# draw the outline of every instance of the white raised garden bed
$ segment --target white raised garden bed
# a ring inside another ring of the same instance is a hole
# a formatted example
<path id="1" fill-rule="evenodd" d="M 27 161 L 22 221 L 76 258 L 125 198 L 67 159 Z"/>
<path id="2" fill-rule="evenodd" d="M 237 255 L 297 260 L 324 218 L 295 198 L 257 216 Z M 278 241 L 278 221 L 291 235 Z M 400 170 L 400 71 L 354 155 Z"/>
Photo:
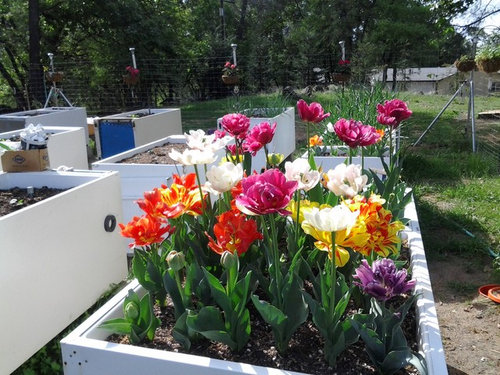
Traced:
<path id="1" fill-rule="evenodd" d="M 95 135 L 98 157 L 105 158 L 149 143 L 163 138 L 172 135 L 182 134 L 181 111 L 179 108 L 160 109 L 155 108 L 153 109 L 143 109 L 99 118 L 94 121 L 95 127 Z"/>
<path id="2" fill-rule="evenodd" d="M 29 186 L 39 188 L 44 186 L 68 190 L 0 218 L 0 289 L 2 293 L 2 307 L 0 311 L 0 329 L 2 336 L 0 347 L 0 374 L 7 374 L 13 371 L 90 307 L 111 284 L 120 282 L 127 276 L 126 253 L 126 244 L 117 227 L 110 231 L 105 231 L 105 221 L 109 214 L 119 222 L 122 218 L 119 178 L 117 172 L 100 172 L 86 171 L 64 172 L 45 171 L 25 173 L 0 173 L 0 189 L 7 190 L 14 187 L 25 188 Z"/>
<path id="3" fill-rule="evenodd" d="M 62 165 L 76 169 L 89 169 L 84 127 L 68 127 L 44 126 L 44 130 L 50 135 L 47 145 L 50 168 L 55 169 Z M 2 133 L 0 133 L 0 139 L 8 139 L 12 137 L 19 136 L 23 129 Z"/>
<path id="4" fill-rule="evenodd" d="M 267 145 L 268 153 L 280 153 L 287 157 L 291 155 L 295 150 L 296 146 L 295 139 L 295 111 L 293 107 L 283 108 L 281 113 L 273 117 L 256 116 L 252 116 L 252 113 L 243 111 L 250 119 L 250 129 L 263 122 L 269 122 L 270 124 L 277 123 L 275 134 L 271 143 Z M 252 170 L 256 170 L 259 171 L 266 166 L 265 151 L 261 149 L 252 159 Z M 219 118 L 217 122 L 218 129 L 221 129 L 221 122 L 222 118 Z M 267 109 L 258 109 L 255 111 L 265 113 Z"/>
<path id="5" fill-rule="evenodd" d="M 325 172 L 336 167 L 337 165 L 346 163 L 349 158 L 348 152 L 349 152 L 348 147 L 342 146 L 322 146 L 321 150 L 330 155 L 319 155 L 313 156 L 317 167 L 322 169 Z M 380 175 L 385 174 L 381 160 L 379 156 L 364 156 L 364 168 L 368 170 L 372 169 Z M 356 156 L 352 156 L 352 164 L 362 164 L 362 159 L 360 155 Z M 384 156 L 384 162 L 389 165 L 389 157 L 386 152 L 387 156 Z M 301 157 L 306 159 L 309 157 L 306 151 Z"/>
<path id="6" fill-rule="evenodd" d="M 184 166 L 180 164 L 142 164 L 122 163 L 121 161 L 133 156 L 170 143 L 186 144 L 185 136 L 182 135 L 170 136 L 130 150 L 121 153 L 105 159 L 100 160 L 92 164 L 92 170 L 109 170 L 118 171 L 120 174 L 124 220 L 127 222 L 134 216 L 141 216 L 143 213 L 135 202 L 138 199 L 143 198 L 144 192 L 152 190 L 154 188 L 158 188 L 163 184 L 171 184 L 171 179 L 173 174 L 183 175 L 194 172 L 193 166 Z M 200 165 L 199 171 L 202 184 L 205 180 L 204 175 L 204 168 Z M 218 153 L 217 163 L 225 152 L 221 150 Z"/>
<path id="7" fill-rule="evenodd" d="M 274 375 L 295 375 L 299 373 L 288 371 L 219 360 L 201 356 L 157 350 L 107 342 L 108 331 L 97 328 L 101 322 L 112 318 L 121 317 L 123 300 L 129 289 L 136 289 L 139 293 L 142 288 L 134 281 L 61 341 L 61 346 L 65 375 L 106 375 L 111 374 L 130 375 L 143 373 L 154 374 L 212 375 L 231 374 Z M 407 231 L 412 256 L 412 270 L 417 280 L 416 292 L 423 293 L 416 304 L 417 313 L 420 350 L 426 360 L 430 375 L 446 375 L 447 371 L 428 271 L 414 204 L 412 203 L 407 207 L 405 216 L 411 219 Z"/>
<path id="8" fill-rule="evenodd" d="M 80 127 L 85 128 L 85 139 L 87 144 L 89 135 L 87 125 L 87 116 L 85 107 L 46 107 L 48 108 L 24 111 L 0 115 L 0 132 L 5 132 L 24 128 L 31 124 L 35 125 L 40 124 L 45 127 L 46 126 Z"/>

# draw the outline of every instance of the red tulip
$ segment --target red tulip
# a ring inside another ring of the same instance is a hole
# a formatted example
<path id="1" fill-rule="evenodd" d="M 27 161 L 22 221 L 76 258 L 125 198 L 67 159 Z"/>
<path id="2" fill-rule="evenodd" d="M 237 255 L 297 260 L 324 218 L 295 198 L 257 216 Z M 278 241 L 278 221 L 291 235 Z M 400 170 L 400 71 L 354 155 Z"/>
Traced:
<path id="1" fill-rule="evenodd" d="M 309 106 L 305 101 L 301 99 L 297 102 L 298 112 L 301 119 L 306 122 L 318 123 L 322 121 L 326 118 L 330 116 L 330 113 L 324 114 L 324 110 L 320 104 L 316 102 L 312 102 Z"/>
<path id="2" fill-rule="evenodd" d="M 221 122 L 222 126 L 231 136 L 236 137 L 240 139 L 244 139 L 248 130 L 250 126 L 250 119 L 244 115 L 237 113 L 228 114 L 223 117 Z"/>
<path id="3" fill-rule="evenodd" d="M 407 105 L 405 102 L 398 99 L 393 99 L 388 101 L 386 100 L 383 105 L 378 103 L 377 108 L 377 120 L 380 124 L 389 126 L 395 128 L 397 128 L 402 121 L 408 119 L 412 115 L 412 111 L 408 109 Z"/>
<path id="4" fill-rule="evenodd" d="M 272 126 L 267 122 L 263 122 L 258 125 L 252 128 L 247 136 L 243 145 L 243 150 L 246 152 L 250 152 L 253 156 L 265 145 L 271 142 L 273 138 L 276 128 L 277 124 L 275 122 Z"/>
<path id="5" fill-rule="evenodd" d="M 362 147 L 371 145 L 377 142 L 381 137 L 380 133 L 377 132 L 377 129 L 369 125 L 365 125 L 358 121 L 341 118 L 334 124 L 334 130 L 338 137 L 351 148 Z"/>

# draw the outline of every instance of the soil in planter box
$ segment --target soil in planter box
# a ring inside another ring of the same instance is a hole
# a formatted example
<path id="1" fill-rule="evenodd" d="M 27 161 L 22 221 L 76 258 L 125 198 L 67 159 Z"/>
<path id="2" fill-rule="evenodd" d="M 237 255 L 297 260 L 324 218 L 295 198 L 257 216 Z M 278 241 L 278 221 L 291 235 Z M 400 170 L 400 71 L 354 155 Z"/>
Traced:
<path id="1" fill-rule="evenodd" d="M 28 206 L 65 191 L 65 189 L 57 189 L 45 187 L 34 189 L 33 194 L 28 194 L 27 188 L 20 188 L 16 187 L 8 190 L 0 190 L 0 216 L 3 216 Z"/>
<path id="2" fill-rule="evenodd" d="M 359 375 L 378 374 L 365 351 L 364 344 L 361 340 L 346 349 L 338 359 L 336 369 L 329 367 L 323 356 L 323 340 L 312 322 L 308 320 L 300 327 L 291 339 L 288 351 L 281 356 L 272 344 L 274 340 L 271 329 L 261 318 L 252 303 L 248 304 L 251 322 L 251 334 L 250 341 L 241 353 L 234 353 L 225 344 L 203 340 L 198 343 L 193 343 L 190 351 L 186 351 L 172 338 L 172 329 L 175 323 L 174 311 L 171 299 L 167 298 L 168 305 L 164 311 L 160 311 L 158 306 L 154 307 L 156 316 L 162 321 L 161 326 L 156 331 L 153 342 L 144 342 L 140 346 L 161 350 L 194 354 L 223 360 L 246 363 L 317 375 L 331 375 L 335 374 L 350 375 Z M 414 309 L 410 309 L 402 327 L 410 347 L 414 351 L 418 351 L 416 318 Z M 107 341 L 124 344 L 130 344 L 125 336 L 113 335 Z M 396 375 L 415 375 L 419 372 L 411 366 L 396 373 Z M 409 250 L 406 246 L 402 246 L 400 260 L 408 260 Z M 396 297 L 389 302 L 398 306 L 404 302 L 404 297 Z M 355 313 L 352 306 L 349 312 L 349 305 L 346 313 L 351 314 Z"/>
<path id="3" fill-rule="evenodd" d="M 168 154 L 174 149 L 181 153 L 187 148 L 187 145 L 183 143 L 166 143 L 165 145 L 159 146 L 147 151 L 140 153 L 128 158 L 122 160 L 117 163 L 140 164 L 177 164 L 177 162 L 170 158 Z"/>
<path id="4" fill-rule="evenodd" d="M 162 320 L 161 327 L 157 329 L 153 342 L 145 342 L 140 346 L 161 350 L 194 354 L 222 360 L 247 363 L 255 365 L 270 367 L 316 375 L 331 375 L 335 374 L 352 375 L 359 375 L 378 374 L 364 350 L 364 344 L 360 341 L 346 349 L 339 358 L 335 369 L 328 366 L 323 354 L 323 340 L 314 325 L 308 321 L 300 327 L 291 339 L 289 348 L 285 355 L 280 355 L 273 345 L 273 335 L 269 326 L 264 322 L 251 304 L 248 305 L 250 311 L 252 324 L 251 339 L 241 353 L 233 353 L 226 345 L 206 340 L 193 344 L 189 352 L 184 350 L 173 338 L 171 333 L 175 322 L 174 311 L 170 300 L 164 313 L 155 305 L 155 315 Z M 404 331 L 413 350 L 418 350 L 416 340 L 416 322 L 413 308 L 408 314 L 403 326 Z M 115 343 L 128 344 L 128 338 L 121 336 L 113 335 L 107 340 Z M 412 366 L 395 373 L 399 375 L 415 375 L 419 373 Z"/>

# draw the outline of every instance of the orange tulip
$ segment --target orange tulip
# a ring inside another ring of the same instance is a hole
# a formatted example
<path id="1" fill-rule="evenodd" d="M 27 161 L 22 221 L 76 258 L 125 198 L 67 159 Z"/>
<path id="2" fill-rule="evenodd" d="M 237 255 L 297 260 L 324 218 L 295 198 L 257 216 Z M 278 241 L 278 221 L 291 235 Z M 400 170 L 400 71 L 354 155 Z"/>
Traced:
<path id="1" fill-rule="evenodd" d="M 149 246 L 156 243 L 161 243 L 164 239 L 164 235 L 173 231 L 173 229 L 170 225 L 162 226 L 163 222 L 162 221 L 148 215 L 145 215 L 140 217 L 134 216 L 132 220 L 127 225 L 119 224 L 121 231 L 121 235 L 125 237 L 134 239 L 134 242 L 129 245 L 131 247 Z"/>
<path id="2" fill-rule="evenodd" d="M 253 242 L 258 239 L 263 239 L 262 234 L 257 231 L 257 224 L 255 220 L 248 218 L 238 210 L 231 210 L 222 214 L 217 217 L 218 223 L 214 225 L 214 230 L 215 240 L 207 233 L 205 233 L 210 241 L 208 245 L 215 253 L 222 255 L 224 251 L 228 251 L 232 253 L 237 253 L 239 256 L 246 252 L 252 243 Z"/>

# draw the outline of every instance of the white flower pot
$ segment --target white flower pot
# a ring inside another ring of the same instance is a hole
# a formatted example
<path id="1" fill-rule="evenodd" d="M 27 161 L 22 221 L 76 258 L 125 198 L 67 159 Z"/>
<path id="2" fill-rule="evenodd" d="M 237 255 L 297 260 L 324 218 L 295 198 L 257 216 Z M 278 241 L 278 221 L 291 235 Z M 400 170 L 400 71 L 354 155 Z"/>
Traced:
<path id="1" fill-rule="evenodd" d="M 120 282 L 127 276 L 126 244 L 119 232 L 119 228 L 105 230 L 105 222 L 108 215 L 113 215 L 119 222 L 122 217 L 119 193 L 120 186 L 117 172 L 100 172 L 86 171 L 64 172 L 45 171 L 24 173 L 0 173 L 0 189 L 7 190 L 16 187 L 25 188 L 29 186 L 39 188 L 44 186 L 68 190 L 0 218 L 0 289 L 2 293 L 2 307 L 0 311 L 0 329 L 2 336 L 0 347 L 0 374 L 10 373 L 90 307 L 111 284 Z"/>
<path id="2" fill-rule="evenodd" d="M 44 126 L 44 130 L 50 134 L 47 144 L 50 168 L 55 169 L 62 165 L 76 169 L 88 169 L 88 160 L 85 136 L 85 131 L 83 127 L 70 127 Z M 7 139 L 14 136 L 20 136 L 22 129 L 3 133 L 0 133 L 0 139 Z"/>
<path id="3" fill-rule="evenodd" d="M 111 156 L 149 143 L 168 136 L 182 133 L 181 112 L 180 108 L 158 109 L 144 109 L 122 113 L 110 116 L 99 118 L 94 121 L 95 127 L 95 135 L 98 157 L 106 158 Z M 143 114 L 147 114 L 141 117 L 135 117 Z"/>
<path id="4" fill-rule="evenodd" d="M 48 107 L 46 108 L 31 110 L 0 115 L 0 132 L 5 132 L 24 128 L 31 124 L 35 125 L 40 124 L 44 126 L 83 127 L 85 132 L 85 142 L 88 142 L 89 135 L 87 125 L 87 116 L 85 107 Z"/>
<path id="5" fill-rule="evenodd" d="M 122 304 L 128 290 L 132 288 L 140 292 L 142 288 L 134 281 L 61 341 L 62 356 L 65 375 L 102 375 L 117 374 L 121 375 L 146 374 L 220 375 L 226 374 L 281 375 L 298 375 L 294 372 L 220 360 L 201 356 L 157 350 L 107 342 L 106 338 L 110 332 L 98 328 L 99 324 L 106 320 L 122 316 Z M 426 262 L 414 204 L 412 202 L 407 208 L 405 216 L 411 219 L 407 232 L 412 254 L 412 270 L 417 280 L 416 290 L 422 294 L 417 303 L 417 309 L 420 350 L 425 357 L 431 375 L 446 375 L 447 371 Z"/>
<path id="6" fill-rule="evenodd" d="M 271 125 L 276 122 L 277 124 L 273 140 L 267 145 L 268 153 L 280 153 L 287 157 L 293 153 L 296 147 L 295 142 L 295 111 L 293 107 L 289 107 L 284 109 L 282 113 L 273 117 L 252 117 L 249 113 L 250 123 L 250 129 L 262 122 L 269 122 Z M 266 166 L 265 152 L 262 148 L 252 159 L 252 170 L 256 170 L 259 171 Z M 221 124 L 222 118 L 218 118 L 217 123 L 218 129 L 222 129 Z"/>

